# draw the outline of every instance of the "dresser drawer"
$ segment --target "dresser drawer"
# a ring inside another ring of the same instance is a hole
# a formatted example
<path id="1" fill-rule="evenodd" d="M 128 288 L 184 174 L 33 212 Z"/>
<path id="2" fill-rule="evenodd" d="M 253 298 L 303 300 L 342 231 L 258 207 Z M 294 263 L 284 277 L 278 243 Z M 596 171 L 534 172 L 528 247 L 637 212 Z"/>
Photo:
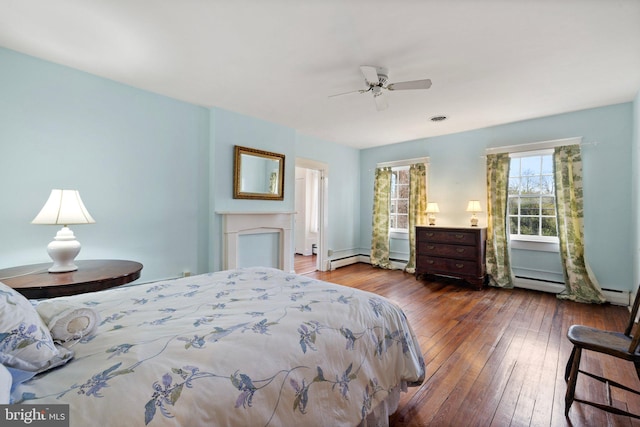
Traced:
<path id="1" fill-rule="evenodd" d="M 444 258 L 420 256 L 418 262 L 420 265 L 420 270 L 424 271 L 428 274 L 439 274 L 450 275 L 455 277 L 466 276 L 478 276 L 478 265 L 475 261 L 469 260 L 455 260 Z"/>
<path id="2" fill-rule="evenodd" d="M 442 243 L 446 243 L 475 246 L 478 243 L 477 238 L 478 234 L 474 232 L 451 230 L 435 230 L 422 227 L 418 229 L 418 235 L 417 237 L 419 241 L 424 241 Z"/>
<path id="3" fill-rule="evenodd" d="M 458 259 L 466 259 L 475 260 L 478 255 L 475 246 L 446 244 L 427 242 L 418 242 L 418 253 L 430 256 L 444 257 Z"/>

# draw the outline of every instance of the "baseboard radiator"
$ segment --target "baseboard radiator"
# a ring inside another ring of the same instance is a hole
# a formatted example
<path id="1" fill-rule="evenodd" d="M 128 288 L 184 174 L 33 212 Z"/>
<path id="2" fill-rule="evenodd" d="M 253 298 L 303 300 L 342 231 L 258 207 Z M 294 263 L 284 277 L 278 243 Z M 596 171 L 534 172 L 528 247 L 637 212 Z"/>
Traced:
<path id="1" fill-rule="evenodd" d="M 563 283 L 516 276 L 514 283 L 515 287 L 552 293 L 556 294 L 562 292 L 565 288 Z M 616 305 L 627 306 L 631 306 L 631 295 L 629 291 L 624 291 L 609 289 L 602 289 L 603 293 L 608 303 Z M 353 255 L 337 259 L 333 259 L 329 261 L 329 270 L 334 270 L 341 267 L 361 262 L 370 264 L 370 255 Z M 407 261 L 398 260 L 390 260 L 394 269 L 403 269 Z"/>
<path id="2" fill-rule="evenodd" d="M 564 291 L 565 287 L 563 283 L 553 282 L 548 281 L 516 276 L 514 286 L 521 288 L 530 289 L 540 291 L 554 293 L 556 294 Z M 603 294 L 608 302 L 615 305 L 629 306 L 631 303 L 630 299 L 631 297 L 629 291 L 624 291 L 609 289 L 602 289 Z"/>
<path id="3" fill-rule="evenodd" d="M 357 263 L 364 263 L 371 264 L 370 257 L 369 255 L 364 255 L 361 254 L 357 255 L 353 255 L 341 258 L 329 260 L 329 270 L 334 270 L 341 267 Z M 393 268 L 396 269 L 403 270 L 407 262 L 408 261 L 397 260 L 391 259 L 390 261 Z"/>

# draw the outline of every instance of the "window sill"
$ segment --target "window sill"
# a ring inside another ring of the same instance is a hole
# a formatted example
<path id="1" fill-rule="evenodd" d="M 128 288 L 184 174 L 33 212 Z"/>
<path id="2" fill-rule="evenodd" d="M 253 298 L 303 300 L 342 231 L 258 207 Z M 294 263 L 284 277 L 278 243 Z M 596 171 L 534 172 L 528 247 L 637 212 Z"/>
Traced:
<path id="1" fill-rule="evenodd" d="M 391 231 L 389 235 L 390 240 L 391 239 L 402 240 L 409 240 L 408 231 Z"/>
<path id="2" fill-rule="evenodd" d="M 515 239 L 512 238 L 509 243 L 509 244 L 512 249 L 525 250 L 560 253 L 559 242 L 551 240 L 551 241 L 546 240 L 542 241 L 543 240 Z"/>

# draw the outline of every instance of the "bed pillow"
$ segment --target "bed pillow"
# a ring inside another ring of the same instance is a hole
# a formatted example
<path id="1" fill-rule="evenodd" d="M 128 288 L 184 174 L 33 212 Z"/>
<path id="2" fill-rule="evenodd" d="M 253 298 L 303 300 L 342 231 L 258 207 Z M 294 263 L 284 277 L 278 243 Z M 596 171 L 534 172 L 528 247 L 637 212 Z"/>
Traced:
<path id="1" fill-rule="evenodd" d="M 31 372 L 40 372 L 60 364 L 61 354 L 55 345 L 48 329 L 41 319 L 36 310 L 26 298 L 0 281 L 0 362 L 5 366 Z M 68 360 L 69 355 L 64 355 L 62 359 Z"/>
<path id="2" fill-rule="evenodd" d="M 80 305 L 70 303 L 63 300 L 56 299 L 42 301 L 36 306 L 36 310 L 43 321 L 47 326 L 55 342 L 64 343 L 68 341 L 81 339 L 93 336 L 100 322 L 100 316 L 94 309 Z"/>

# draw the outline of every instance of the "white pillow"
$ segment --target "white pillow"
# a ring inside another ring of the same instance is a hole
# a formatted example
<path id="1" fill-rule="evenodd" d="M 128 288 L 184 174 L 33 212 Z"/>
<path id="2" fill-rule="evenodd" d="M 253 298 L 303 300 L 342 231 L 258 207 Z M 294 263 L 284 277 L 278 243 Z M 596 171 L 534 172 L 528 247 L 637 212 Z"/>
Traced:
<path id="1" fill-rule="evenodd" d="M 76 340 L 92 336 L 98 327 L 100 322 L 100 316 L 94 309 L 80 305 L 70 303 L 64 300 L 56 299 L 42 301 L 36 306 L 36 310 L 42 320 L 47 326 L 54 341 L 64 343 L 71 340 Z"/>
<path id="2" fill-rule="evenodd" d="M 36 310 L 26 298 L 0 281 L 0 362 L 8 367 L 33 372 L 40 372 L 60 363 L 60 353 L 54 344 L 51 334 L 41 319 Z M 69 355 L 65 355 L 64 359 L 68 360 Z"/>
<path id="3" fill-rule="evenodd" d="M 10 404 L 10 395 L 12 383 L 12 376 L 5 366 L 0 364 L 0 404 Z"/>

